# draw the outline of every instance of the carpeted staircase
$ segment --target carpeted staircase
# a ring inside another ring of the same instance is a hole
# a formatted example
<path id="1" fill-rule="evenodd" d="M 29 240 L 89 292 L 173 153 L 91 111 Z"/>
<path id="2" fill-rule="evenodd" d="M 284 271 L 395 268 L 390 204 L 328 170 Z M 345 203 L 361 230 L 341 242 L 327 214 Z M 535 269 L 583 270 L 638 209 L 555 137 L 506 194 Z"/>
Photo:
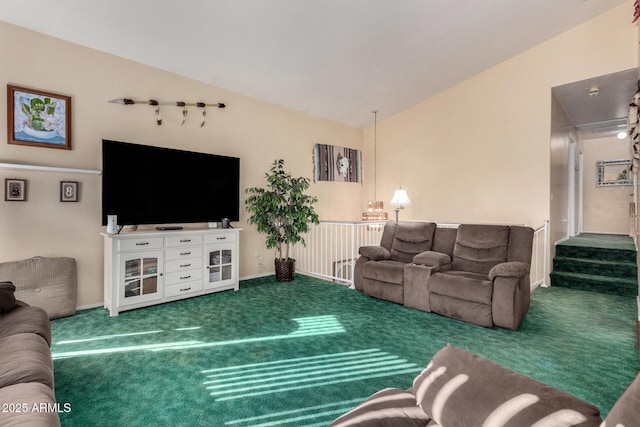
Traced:
<path id="1" fill-rule="evenodd" d="M 590 233 L 583 233 L 556 245 L 556 254 L 553 260 L 553 270 L 551 274 L 551 285 L 573 288 L 597 292 L 629 296 L 638 296 L 637 265 L 637 253 L 632 239 L 628 236 Z"/>

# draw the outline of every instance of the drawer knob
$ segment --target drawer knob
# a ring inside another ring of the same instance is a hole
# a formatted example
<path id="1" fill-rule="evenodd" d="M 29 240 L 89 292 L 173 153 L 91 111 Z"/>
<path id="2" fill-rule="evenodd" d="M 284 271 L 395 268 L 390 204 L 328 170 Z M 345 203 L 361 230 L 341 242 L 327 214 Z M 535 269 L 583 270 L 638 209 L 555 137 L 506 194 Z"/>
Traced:
<path id="1" fill-rule="evenodd" d="M 191 287 L 187 287 L 189 288 L 181 288 L 180 291 L 182 292 L 187 291 L 191 289 Z"/>
<path id="2" fill-rule="evenodd" d="M 189 276 L 185 276 L 179 278 L 182 280 L 183 280 L 191 278 L 190 274 Z"/>
<path id="3" fill-rule="evenodd" d="M 149 242 L 138 242 L 137 241 L 136 246 L 142 246 L 149 245 Z"/>
<path id="4" fill-rule="evenodd" d="M 191 242 L 191 239 L 181 239 L 180 242 L 182 243 L 186 243 Z"/>
<path id="5" fill-rule="evenodd" d="M 181 268 L 188 267 L 192 265 L 190 264 L 184 264 L 180 265 Z"/>
<path id="6" fill-rule="evenodd" d="M 190 252 L 183 252 L 179 254 L 182 256 L 189 255 L 192 253 Z"/>
<path id="7" fill-rule="evenodd" d="M 217 237 L 217 240 L 226 240 L 226 237 Z"/>

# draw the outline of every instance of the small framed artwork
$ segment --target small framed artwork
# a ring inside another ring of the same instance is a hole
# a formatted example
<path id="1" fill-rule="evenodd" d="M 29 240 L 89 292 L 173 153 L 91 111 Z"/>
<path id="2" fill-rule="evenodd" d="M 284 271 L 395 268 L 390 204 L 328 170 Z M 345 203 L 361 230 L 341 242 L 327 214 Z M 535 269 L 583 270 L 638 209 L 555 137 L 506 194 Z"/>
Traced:
<path id="1" fill-rule="evenodd" d="M 7 84 L 8 138 L 8 143 L 22 145 L 71 150 L 71 97 L 38 90 L 24 88 Z"/>
<path id="2" fill-rule="evenodd" d="M 78 187 L 79 183 L 74 181 L 61 181 L 60 186 L 60 202 L 78 202 Z"/>
<path id="3" fill-rule="evenodd" d="M 5 181 L 5 201 L 26 201 L 26 186 L 27 180 L 23 179 L 18 179 L 14 178 L 12 179 L 7 178 Z"/>

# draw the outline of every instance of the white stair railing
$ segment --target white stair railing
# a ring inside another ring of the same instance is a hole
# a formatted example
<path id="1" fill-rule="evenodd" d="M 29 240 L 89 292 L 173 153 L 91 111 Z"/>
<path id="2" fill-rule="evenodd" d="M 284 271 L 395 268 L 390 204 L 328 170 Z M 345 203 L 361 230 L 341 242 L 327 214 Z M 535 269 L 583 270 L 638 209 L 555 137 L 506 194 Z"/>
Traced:
<path id="1" fill-rule="evenodd" d="M 321 221 L 318 225 L 310 224 L 309 231 L 303 235 L 306 246 L 297 243 L 292 249 L 292 257 L 296 259 L 296 271 L 307 274 L 331 280 L 348 285 L 353 285 L 355 262 L 358 257 L 358 249 L 362 246 L 379 246 L 385 222 L 339 222 Z M 547 262 L 548 220 L 543 225 L 534 231 L 534 235 L 531 268 L 531 287 L 546 286 Z M 437 223 L 438 227 L 456 228 L 459 224 L 453 223 Z"/>
<path id="2" fill-rule="evenodd" d="M 544 224 L 535 230 L 534 234 L 531 267 L 531 286 L 532 290 L 536 287 L 540 286 L 544 287 L 548 287 L 547 279 L 548 235 L 549 221 L 545 220 Z"/>
<path id="3" fill-rule="evenodd" d="M 319 225 L 310 224 L 310 231 L 303 236 L 307 246 L 298 244 L 293 247 L 293 256 L 296 260 L 296 271 L 351 285 L 353 284 L 353 275 L 359 247 L 379 245 L 385 222 L 335 222 L 321 221 Z"/>

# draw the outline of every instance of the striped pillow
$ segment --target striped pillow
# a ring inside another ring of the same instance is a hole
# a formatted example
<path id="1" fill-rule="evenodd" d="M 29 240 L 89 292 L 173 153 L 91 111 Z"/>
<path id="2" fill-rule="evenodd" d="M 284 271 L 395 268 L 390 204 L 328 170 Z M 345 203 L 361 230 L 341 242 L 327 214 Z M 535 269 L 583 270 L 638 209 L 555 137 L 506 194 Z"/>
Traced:
<path id="1" fill-rule="evenodd" d="M 436 354 L 428 366 L 414 381 L 413 388 L 417 404 L 437 423 L 443 426 L 488 426 L 492 427 L 541 426 L 589 426 L 598 427 L 601 422 L 598 408 L 571 395 L 498 365 L 481 357 L 461 349 L 448 345 Z"/>

